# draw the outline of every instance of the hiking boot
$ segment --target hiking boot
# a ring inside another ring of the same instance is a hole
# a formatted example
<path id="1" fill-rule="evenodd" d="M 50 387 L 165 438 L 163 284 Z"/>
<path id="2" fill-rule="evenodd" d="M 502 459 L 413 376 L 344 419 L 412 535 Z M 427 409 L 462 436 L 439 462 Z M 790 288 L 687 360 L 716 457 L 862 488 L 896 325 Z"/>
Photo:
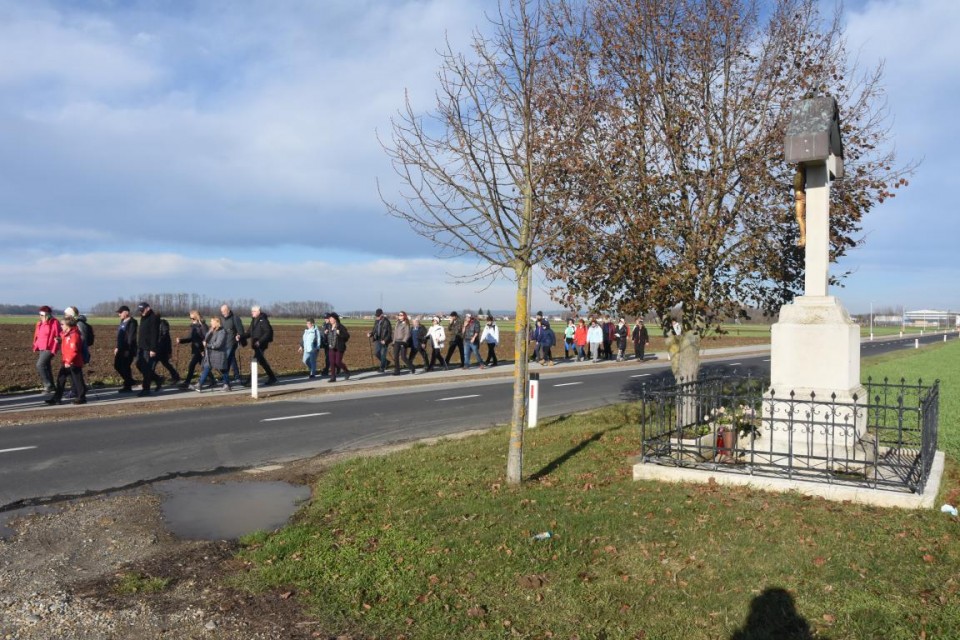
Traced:
<path id="1" fill-rule="evenodd" d="M 155 378 L 155 389 L 158 393 L 165 382 L 165 378 L 162 376 Z"/>
<path id="2" fill-rule="evenodd" d="M 80 405 L 88 403 L 87 402 L 86 398 L 77 398 L 73 400 L 72 404 L 76 405 Z"/>

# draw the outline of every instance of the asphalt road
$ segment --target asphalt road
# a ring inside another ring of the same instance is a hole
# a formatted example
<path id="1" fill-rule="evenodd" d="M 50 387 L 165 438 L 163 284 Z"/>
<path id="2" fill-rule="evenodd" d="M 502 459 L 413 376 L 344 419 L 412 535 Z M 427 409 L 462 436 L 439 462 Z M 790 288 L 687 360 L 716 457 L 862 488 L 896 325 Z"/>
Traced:
<path id="1" fill-rule="evenodd" d="M 512 378 L 476 378 L 412 387 L 399 384 L 390 389 L 370 389 L 306 399 L 267 401 L 257 404 L 150 414 L 139 413 L 117 418 L 48 423 L 0 428 L 0 511 L 41 502 L 128 487 L 181 474 L 197 474 L 304 458 L 327 452 L 344 451 L 494 426 L 509 421 L 512 390 Z M 653 384 L 669 374 L 668 362 L 659 361 L 613 367 L 567 369 L 560 365 L 541 372 L 539 416 L 546 418 L 638 398 L 645 384 Z M 706 362 L 704 370 L 766 377 L 769 370 L 769 354 L 736 355 Z M 861 353 L 865 356 L 914 347 L 914 338 L 863 343 Z M 942 334 L 922 337 L 922 343 L 941 342 Z"/>

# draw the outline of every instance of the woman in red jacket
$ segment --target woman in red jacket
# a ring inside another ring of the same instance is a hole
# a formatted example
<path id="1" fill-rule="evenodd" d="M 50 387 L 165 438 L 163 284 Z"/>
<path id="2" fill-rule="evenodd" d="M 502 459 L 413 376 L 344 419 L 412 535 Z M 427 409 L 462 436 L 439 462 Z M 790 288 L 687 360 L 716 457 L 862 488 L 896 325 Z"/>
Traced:
<path id="1" fill-rule="evenodd" d="M 85 404 L 87 388 L 83 376 L 83 342 L 75 317 L 69 316 L 63 320 L 63 333 L 61 339 L 62 366 L 58 374 L 56 388 L 53 397 L 44 401 L 48 404 L 54 405 L 59 403 L 63 395 L 67 377 L 71 377 L 71 387 L 76 397 L 72 404 Z"/>
<path id="2" fill-rule="evenodd" d="M 581 318 L 576 327 L 574 334 L 574 341 L 575 351 L 577 355 L 577 361 L 586 360 L 587 330 L 585 320 Z"/>

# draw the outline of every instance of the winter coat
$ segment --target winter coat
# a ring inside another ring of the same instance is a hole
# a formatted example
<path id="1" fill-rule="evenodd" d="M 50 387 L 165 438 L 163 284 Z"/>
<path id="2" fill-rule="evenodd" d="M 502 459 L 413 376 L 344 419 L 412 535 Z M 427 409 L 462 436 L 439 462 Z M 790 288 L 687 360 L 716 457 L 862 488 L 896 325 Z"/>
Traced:
<path id="1" fill-rule="evenodd" d="M 629 331 L 628 327 L 624 324 L 618 324 L 615 329 L 614 335 L 618 348 L 622 350 L 626 348 L 627 339 Z"/>
<path id="2" fill-rule="evenodd" d="M 372 342 L 384 342 L 384 344 L 390 344 L 393 339 L 393 330 L 389 319 L 384 315 L 375 321 L 373 329 L 370 337 Z"/>
<path id="3" fill-rule="evenodd" d="M 491 325 L 485 325 L 481 334 L 480 341 L 483 343 L 497 345 L 499 344 L 499 331 L 498 327 L 495 323 Z"/>
<path id="4" fill-rule="evenodd" d="M 463 322 L 458 315 L 452 319 L 449 324 L 448 330 L 450 335 L 454 337 L 461 336 L 462 338 L 463 328 Z"/>
<path id="5" fill-rule="evenodd" d="M 393 338 L 395 342 L 408 346 L 410 345 L 410 325 L 405 321 L 398 321 L 394 329 Z"/>
<path id="6" fill-rule="evenodd" d="M 432 342 L 434 349 L 444 348 L 446 336 L 444 328 L 438 324 L 434 324 L 428 330 L 428 335 Z"/>
<path id="7" fill-rule="evenodd" d="M 222 327 L 218 329 L 212 329 L 206 334 L 205 339 L 206 345 L 204 359 L 205 364 L 209 365 L 211 369 L 223 371 L 227 368 L 227 333 Z"/>
<path id="8" fill-rule="evenodd" d="M 328 325 L 324 331 L 329 348 L 341 353 L 345 352 L 347 343 L 350 337 L 350 335 L 346 327 L 338 321 L 333 325 Z"/>
<path id="9" fill-rule="evenodd" d="M 62 336 L 62 361 L 64 367 L 81 367 L 84 365 L 83 352 L 83 342 L 81 334 L 77 326 L 69 327 Z"/>
<path id="10" fill-rule="evenodd" d="M 588 334 L 588 330 L 586 326 L 582 326 L 578 325 L 575 330 L 574 335 L 574 344 L 577 346 L 585 346 L 589 340 L 587 338 Z"/>
<path id="11" fill-rule="evenodd" d="M 592 344 L 595 343 L 599 343 L 603 342 L 603 329 L 598 325 L 591 325 L 587 331 L 587 341 Z"/>
<path id="12" fill-rule="evenodd" d="M 465 343 L 477 343 L 480 333 L 480 329 L 479 324 L 476 319 L 472 318 L 463 326 L 463 339 Z"/>
<path id="13" fill-rule="evenodd" d="M 38 321 L 35 329 L 33 343 L 33 352 L 49 351 L 55 355 L 59 350 L 60 346 L 57 340 L 62 334 L 61 325 L 55 318 L 49 317 L 45 321 Z"/>
<path id="14" fill-rule="evenodd" d="M 323 345 L 324 337 L 323 332 L 317 327 L 315 326 L 310 328 L 305 328 L 302 338 L 302 348 L 304 353 L 310 353 L 319 350 Z"/>
<path id="15" fill-rule="evenodd" d="M 159 317 L 151 308 L 149 313 L 141 317 L 138 336 L 138 348 L 143 351 L 150 351 L 157 352 L 159 341 Z"/>
<path id="16" fill-rule="evenodd" d="M 649 343 L 649 335 L 647 330 L 645 326 L 641 325 L 635 325 L 633 329 L 632 336 L 633 342 L 637 344 L 645 344 Z"/>
<path id="17" fill-rule="evenodd" d="M 191 322 L 190 331 L 189 336 L 178 338 L 178 344 L 191 344 L 191 352 L 195 355 L 202 354 L 204 349 L 203 342 L 208 331 L 206 324 L 202 322 Z"/>
<path id="18" fill-rule="evenodd" d="M 569 344 L 573 344 L 576 330 L 576 325 L 572 325 L 568 324 L 565 328 L 564 333 L 565 341 Z"/>
<path id="19" fill-rule="evenodd" d="M 244 339 L 249 339 L 253 348 L 265 349 L 273 340 L 273 330 L 266 313 L 261 312 L 259 315 L 251 319 L 249 331 L 241 336 Z"/>
<path id="20" fill-rule="evenodd" d="M 138 323 L 134 318 L 129 317 L 118 325 L 116 347 L 118 354 L 128 357 L 135 355 L 137 350 L 138 336 Z M 202 342 L 203 336 L 201 333 L 200 340 Z M 202 343 L 199 349 L 202 351 Z"/>
<path id="21" fill-rule="evenodd" d="M 414 350 L 418 351 L 426 347 L 427 329 L 423 325 L 411 326 L 411 345 Z"/>
<path id="22" fill-rule="evenodd" d="M 221 318 L 222 327 L 226 333 L 226 342 L 228 347 L 236 344 L 236 336 L 242 336 L 244 332 L 242 322 L 237 315 L 232 312 L 227 316 L 220 316 Z"/>
<path id="23" fill-rule="evenodd" d="M 555 334 L 548 324 L 543 326 L 537 341 L 538 345 L 542 347 L 552 347 L 556 344 Z"/>

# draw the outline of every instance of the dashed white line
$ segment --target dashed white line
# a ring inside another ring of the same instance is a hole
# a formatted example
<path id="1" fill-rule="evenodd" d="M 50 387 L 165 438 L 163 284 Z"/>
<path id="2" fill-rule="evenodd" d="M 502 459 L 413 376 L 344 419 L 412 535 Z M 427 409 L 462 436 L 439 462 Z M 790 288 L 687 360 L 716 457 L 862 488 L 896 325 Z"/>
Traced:
<path id="1" fill-rule="evenodd" d="M 584 384 L 581 382 L 571 382 L 567 383 L 564 383 L 552 385 L 555 387 L 561 387 L 577 385 Z"/>
<path id="2" fill-rule="evenodd" d="M 631 375 L 630 378 L 646 377 L 651 375 L 653 374 L 646 373 L 644 374 L 639 374 Z"/>
<path id="3" fill-rule="evenodd" d="M 0 454 L 4 453 L 8 453 L 29 450 L 36 449 L 36 446 L 28 446 L 26 447 L 20 447 L 0 450 Z"/>
<path id="4" fill-rule="evenodd" d="M 447 401 L 465 399 L 480 397 L 480 394 L 474 394 L 472 395 L 468 395 L 452 397 L 443 398 L 436 400 L 438 402 L 443 401 Z"/>
<path id="5" fill-rule="evenodd" d="M 261 420 L 261 422 L 267 422 L 288 420 L 322 416 L 330 415 L 330 412 L 322 412 L 320 413 L 315 413 L 281 417 L 271 418 Z"/>
<path id="6" fill-rule="evenodd" d="M 762 362 L 770 362 L 770 359 L 763 359 Z"/>
<path id="7" fill-rule="evenodd" d="M 727 366 L 735 366 L 742 365 L 742 362 L 736 362 L 732 363 L 727 363 Z"/>

